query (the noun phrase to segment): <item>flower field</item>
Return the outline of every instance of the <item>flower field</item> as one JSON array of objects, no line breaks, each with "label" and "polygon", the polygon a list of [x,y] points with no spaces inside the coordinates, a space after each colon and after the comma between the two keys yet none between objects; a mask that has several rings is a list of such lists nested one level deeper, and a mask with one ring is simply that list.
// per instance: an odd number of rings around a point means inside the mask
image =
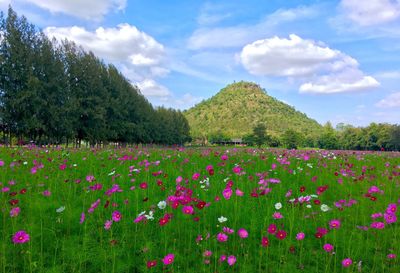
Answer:
[{"label": "flower field", "polygon": [[163,149],[141,148],[72,150],[34,147],[14,148],[0,147],[0,201],[2,222],[0,226],[0,269],[2,273],[41,272],[275,272],[400,272],[400,154],[387,152],[319,151],[232,149],[202,149],[180,148]]}]

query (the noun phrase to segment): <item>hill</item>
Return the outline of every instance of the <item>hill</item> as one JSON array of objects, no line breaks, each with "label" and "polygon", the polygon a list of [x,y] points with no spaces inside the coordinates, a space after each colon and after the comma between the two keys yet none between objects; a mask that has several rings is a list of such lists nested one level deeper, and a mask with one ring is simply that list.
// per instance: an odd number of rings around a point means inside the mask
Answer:
[{"label": "hill", "polygon": [[258,85],[254,83],[244,81],[228,85],[215,95],[209,99],[205,100],[188,110],[184,111],[184,115],[187,119],[191,128],[191,136],[194,138],[200,138],[223,135],[224,137],[235,138],[242,137],[252,132],[252,128],[258,123],[261,122],[265,124],[270,135],[280,137],[287,129],[292,129],[300,133],[305,137],[318,135],[322,129],[321,125],[314,120],[309,118],[303,113],[297,111],[292,107],[270,96]]}]

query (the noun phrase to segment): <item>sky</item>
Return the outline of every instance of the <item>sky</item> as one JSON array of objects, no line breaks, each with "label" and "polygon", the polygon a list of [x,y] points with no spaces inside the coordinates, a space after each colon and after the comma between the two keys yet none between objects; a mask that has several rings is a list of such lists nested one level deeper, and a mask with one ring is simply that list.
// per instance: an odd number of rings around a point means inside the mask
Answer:
[{"label": "sky", "polygon": [[356,126],[365,126],[372,122],[400,123],[400,0],[350,0],[332,1],[256,0],[186,1],[170,0],[0,0],[0,10],[6,11],[9,3],[19,15],[23,15],[50,37],[72,40],[93,52],[107,63],[113,63],[133,84],[137,86],[153,105],[162,105],[183,110],[211,97],[228,84],[243,80],[258,83],[270,95],[294,107],[322,124],[330,121],[333,125],[342,122]]}]

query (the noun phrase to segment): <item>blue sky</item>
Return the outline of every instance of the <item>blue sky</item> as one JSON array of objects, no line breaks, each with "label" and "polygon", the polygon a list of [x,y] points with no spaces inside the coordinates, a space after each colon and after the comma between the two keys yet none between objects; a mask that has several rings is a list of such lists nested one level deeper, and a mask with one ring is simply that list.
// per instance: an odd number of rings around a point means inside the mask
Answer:
[{"label": "blue sky", "polygon": [[234,81],[246,80],[258,83],[271,95],[293,106],[322,124],[330,120],[334,125],[340,122],[361,126],[374,122],[400,123],[400,0],[352,0],[330,1],[250,0],[244,1],[110,0],[0,0],[0,9],[5,11],[10,3],[19,14],[23,14],[49,36],[74,40],[106,61],[115,64],[133,84],[139,86],[142,92],[153,104],[185,109],[216,94],[221,88]]}]

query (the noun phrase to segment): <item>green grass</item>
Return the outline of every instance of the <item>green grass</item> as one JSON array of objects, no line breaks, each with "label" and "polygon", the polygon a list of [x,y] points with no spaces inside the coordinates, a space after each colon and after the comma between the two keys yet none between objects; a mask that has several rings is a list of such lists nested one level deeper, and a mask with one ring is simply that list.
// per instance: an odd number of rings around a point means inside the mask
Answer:
[{"label": "green grass", "polygon": [[[0,272],[8,273],[35,272],[239,272],[400,272],[400,221],[385,225],[384,229],[360,230],[357,226],[369,226],[373,221],[370,214],[385,211],[389,204],[397,204],[400,197],[400,158],[398,153],[384,153],[234,149],[169,149],[67,150],[28,148],[7,148],[1,147],[0,158],[5,164],[0,169],[0,190],[0,199],[2,223],[0,227]],[[158,202],[176,194],[176,179],[179,175],[184,179],[181,185],[192,193],[186,202],[194,207],[195,215],[183,214],[181,203],[176,210],[170,204],[162,211],[157,206]],[[317,187],[328,185],[326,191],[304,204],[291,205],[290,199],[317,193]],[[265,179],[276,178],[282,182],[269,185],[270,193],[261,196],[259,188],[260,174],[264,175]],[[267,231],[268,226],[273,223],[287,232],[287,237],[281,241]],[[18,230],[25,230],[30,236],[29,243],[13,244],[12,237]],[[227,242],[217,242],[216,236],[224,226],[234,229]],[[109,230],[104,229],[104,224],[116,209],[122,213],[121,221],[113,223]],[[141,212],[154,210],[154,221],[132,222]],[[16,217],[10,217],[10,199],[19,199],[20,214]],[[228,201],[222,195],[229,179],[233,182],[233,194]],[[230,267],[227,262],[219,262],[221,255],[234,255],[238,261]],[[334,203],[342,199],[347,201],[354,199],[357,203],[349,207],[337,208]],[[365,195],[372,186],[377,186],[383,193],[372,194],[377,198],[374,202]],[[272,218],[277,201],[284,205],[279,211],[285,218],[277,219]],[[163,265],[162,258],[172,252],[176,258],[171,265]],[[117,183],[122,191],[108,196],[104,193]],[[318,226],[329,232],[318,240],[314,235]],[[329,229],[329,221],[339,219],[342,226],[338,229]],[[165,213],[173,215],[165,226],[158,225]],[[236,233],[241,227],[249,232],[248,238],[242,239]],[[322,246],[327,243],[334,245],[334,254],[325,252]],[[89,206],[100,198],[100,203],[93,213],[88,213]],[[353,264],[345,269],[341,262],[345,258],[352,258]],[[208,176],[210,185],[208,189],[202,189],[200,182]],[[261,247],[261,239],[265,235],[269,240],[269,247]],[[151,260],[157,260],[157,265],[149,270],[145,264]],[[201,210],[194,206],[201,200],[209,204]],[[87,187],[101,183],[102,190],[92,191]],[[232,169],[237,164],[243,169],[241,175],[234,173]],[[295,240],[298,232],[304,232],[306,236],[302,241]],[[214,174],[210,175],[206,170],[207,165],[213,165]],[[88,174],[96,177],[94,182],[85,181]],[[323,203],[332,209],[324,213],[321,209]],[[222,224],[217,221],[221,215],[229,220]],[[213,252],[209,258],[203,256],[205,249]],[[243,190],[244,196],[236,196],[235,189]],[[84,223],[79,224],[82,211],[86,216]],[[55,211],[63,205],[66,209],[59,214]],[[201,174],[198,180],[191,179],[194,173]],[[394,260],[386,257],[391,253],[398,255]],[[147,182],[147,189],[139,188],[142,182]],[[45,190],[51,191],[50,197],[42,195]],[[226,161],[221,160],[221,154],[229,155]],[[30,171],[41,164],[34,175]],[[290,188],[292,197],[284,197]],[[118,160],[125,155],[133,159]],[[251,196],[251,192],[258,192],[258,197]],[[195,242],[200,234],[204,240]],[[20,194],[21,189],[27,189],[26,194]],[[284,157],[288,164],[279,163]],[[60,169],[61,164],[66,164],[65,170]],[[304,160],[305,153],[309,155],[309,160]],[[314,203],[318,198],[320,205]],[[300,193],[300,187],[306,190]],[[375,220],[385,222],[383,218]]]}]

